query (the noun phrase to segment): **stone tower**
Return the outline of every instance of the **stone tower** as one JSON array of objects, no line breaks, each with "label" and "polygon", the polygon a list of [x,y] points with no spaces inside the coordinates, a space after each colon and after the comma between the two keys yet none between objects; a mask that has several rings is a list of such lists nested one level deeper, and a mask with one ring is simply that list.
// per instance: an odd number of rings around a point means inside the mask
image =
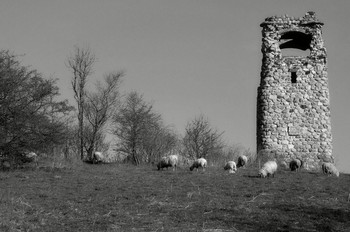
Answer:
[{"label": "stone tower", "polygon": [[314,12],[307,12],[304,17],[298,18],[285,16],[279,17],[275,16],[267,18],[261,23],[262,31],[262,50],[263,57],[262,61],[260,85],[258,89],[257,108],[257,152],[268,150],[276,152],[279,160],[289,162],[292,158],[299,157],[306,163],[305,167],[311,170],[318,169],[322,161],[334,162],[332,154],[332,142],[329,93],[327,73],[327,56],[322,37],[322,30],[323,23],[318,20]]}]

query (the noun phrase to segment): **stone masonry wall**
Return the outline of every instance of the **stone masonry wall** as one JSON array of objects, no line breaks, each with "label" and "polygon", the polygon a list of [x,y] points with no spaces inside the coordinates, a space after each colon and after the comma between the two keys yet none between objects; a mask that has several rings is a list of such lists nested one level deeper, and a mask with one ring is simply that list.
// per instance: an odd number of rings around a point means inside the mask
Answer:
[{"label": "stone masonry wall", "polygon": [[[319,169],[322,161],[335,162],[332,153],[332,142],[329,94],[327,72],[327,59],[321,32],[323,24],[318,20],[313,12],[308,12],[303,18],[296,18],[287,16],[266,18],[262,25],[262,51],[263,55],[260,84],[258,88],[257,109],[257,151],[271,150],[276,152],[281,162],[289,162],[292,158],[299,157],[306,163],[305,168],[312,170]],[[284,48],[294,48],[311,52],[306,56],[283,56]]]}]

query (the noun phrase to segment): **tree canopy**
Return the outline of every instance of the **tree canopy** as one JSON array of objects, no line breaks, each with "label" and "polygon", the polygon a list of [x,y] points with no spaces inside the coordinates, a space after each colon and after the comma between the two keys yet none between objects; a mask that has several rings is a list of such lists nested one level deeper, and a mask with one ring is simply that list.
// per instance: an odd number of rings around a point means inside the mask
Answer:
[{"label": "tree canopy", "polygon": [[9,155],[29,151],[35,151],[42,150],[51,145],[63,143],[66,135],[66,125],[64,119],[67,114],[75,108],[68,105],[68,101],[58,101],[54,99],[59,95],[59,90],[54,79],[44,79],[41,73],[20,64],[17,56],[13,55],[8,51],[0,51],[0,142],[0,153]]},{"label": "tree canopy", "polygon": [[221,154],[224,147],[225,146],[222,140],[222,136],[223,132],[219,132],[211,126],[208,120],[203,116],[205,115],[200,115],[188,123],[186,127],[185,135],[183,139],[183,143],[185,148],[186,153],[189,157],[194,158],[201,158],[201,157],[205,158],[210,155],[214,155]]},{"label": "tree canopy", "polygon": [[121,107],[116,113],[113,118],[114,128],[114,135],[116,135],[118,139],[117,146],[117,152],[123,154],[129,158],[133,163],[137,165],[143,162],[151,162],[158,159],[159,157],[168,153],[176,146],[177,140],[176,134],[168,128],[164,126],[160,115],[153,110],[152,104],[145,102],[142,96],[134,91],[129,93]]}]

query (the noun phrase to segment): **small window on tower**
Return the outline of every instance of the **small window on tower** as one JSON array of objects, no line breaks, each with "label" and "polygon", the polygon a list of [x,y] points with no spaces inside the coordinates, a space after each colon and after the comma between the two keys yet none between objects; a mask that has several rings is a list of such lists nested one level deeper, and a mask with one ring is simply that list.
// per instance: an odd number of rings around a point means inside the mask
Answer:
[{"label": "small window on tower", "polygon": [[295,71],[292,71],[291,74],[291,83],[297,83],[297,75]]}]

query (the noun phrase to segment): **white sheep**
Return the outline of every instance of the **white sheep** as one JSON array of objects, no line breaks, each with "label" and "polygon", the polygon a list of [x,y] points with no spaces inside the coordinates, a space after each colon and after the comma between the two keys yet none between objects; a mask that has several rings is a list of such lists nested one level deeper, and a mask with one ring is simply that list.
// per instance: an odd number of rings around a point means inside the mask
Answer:
[{"label": "white sheep", "polygon": [[161,158],[157,165],[158,170],[162,169],[163,171],[163,168],[173,167],[173,170],[176,170],[178,162],[179,159],[177,155],[171,155],[169,156],[165,156]]},{"label": "white sheep", "polygon": [[229,161],[225,164],[224,169],[225,170],[229,170],[229,173],[235,173],[237,170],[236,163],[233,161]]},{"label": "white sheep", "polygon": [[339,176],[339,172],[333,163],[326,162],[322,164],[322,170],[324,174],[331,175],[333,174],[337,176],[338,178]]},{"label": "white sheep", "polygon": [[265,178],[266,176],[268,177],[272,175],[274,178],[274,175],[277,170],[277,165],[276,161],[267,161],[259,171],[259,176]]},{"label": "white sheep", "polygon": [[31,162],[35,163],[36,166],[38,166],[38,155],[34,152],[31,152],[23,154],[25,155],[25,157],[26,161],[24,162]]},{"label": "white sheep", "polygon": [[97,151],[93,153],[93,155],[92,160],[93,164],[103,162],[104,157],[102,153],[103,152],[99,152]]},{"label": "white sheep", "polygon": [[289,163],[289,167],[291,171],[299,171],[299,170],[303,165],[303,161],[301,159],[297,158],[295,159],[294,159]]},{"label": "white sheep", "polygon": [[33,159],[37,158],[37,154],[33,152],[28,152],[30,153],[26,154],[26,158],[27,157],[31,159]]},{"label": "white sheep", "polygon": [[206,165],[207,167],[207,160],[203,158],[198,158],[200,159],[195,160],[191,166],[190,168],[191,172],[195,167],[197,170],[197,172],[200,166],[203,170],[204,172]]},{"label": "white sheep", "polygon": [[237,164],[237,168],[244,167],[247,163],[248,159],[247,156],[243,155],[240,155],[238,158]]}]

